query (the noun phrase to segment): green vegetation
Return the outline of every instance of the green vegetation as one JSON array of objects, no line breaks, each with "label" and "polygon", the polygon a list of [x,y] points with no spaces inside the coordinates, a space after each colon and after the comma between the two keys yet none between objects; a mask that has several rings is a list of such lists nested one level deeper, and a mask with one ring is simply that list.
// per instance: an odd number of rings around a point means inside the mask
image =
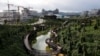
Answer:
[{"label": "green vegetation", "polygon": [[[61,52],[68,55],[69,56],[100,56],[100,22],[99,24],[100,20],[100,19],[68,19],[66,20],[70,23],[67,24],[61,29],[57,32],[58,34],[57,43],[58,43],[63,47]],[[49,26],[47,29],[51,28],[50,29],[56,28],[57,30],[57,28],[62,27],[62,22],[63,24],[64,20],[52,19],[45,19],[48,20],[44,23],[48,26]],[[43,31],[42,32],[47,32],[47,30]],[[39,33],[43,34],[41,32]]]},{"label": "green vegetation", "polygon": [[34,19],[30,19],[29,18],[28,23],[33,23],[38,21],[38,18],[32,18]]},{"label": "green vegetation", "polygon": [[66,20],[58,19],[45,19],[46,21],[44,24],[48,25],[46,26],[51,26],[51,28],[54,27],[61,26],[61,24]]},{"label": "green vegetation", "polygon": [[100,22],[100,20],[97,22],[96,20],[98,19],[92,19],[91,18],[92,22],[88,22],[88,20],[84,19],[80,19],[84,21],[77,22],[79,21],[77,20],[68,20],[70,21],[69,25],[65,25],[67,26],[58,32],[59,38],[58,36],[58,41],[63,48],[62,51],[62,53],[68,54],[66,55],[70,56],[100,56],[100,25],[99,27],[100,24],[97,23]]},{"label": "green vegetation", "polygon": [[0,56],[28,56],[28,54],[25,50],[25,48],[23,42],[24,35],[28,32],[26,31],[29,31],[30,27],[28,26],[23,26],[25,25],[21,26],[12,26],[4,25],[0,25]]},{"label": "green vegetation", "polygon": [[[63,47],[61,52],[67,54],[67,56],[100,56],[100,19],[98,18],[93,18],[91,19],[69,19],[65,20],[57,19],[44,19],[47,21],[43,24],[45,24],[45,30],[40,31],[42,30],[40,30],[37,34],[38,35],[44,34],[48,32],[50,29],[59,28],[61,27],[63,28],[57,31],[58,35],[57,42],[58,43]],[[24,47],[23,40],[23,38],[27,32],[31,30],[32,26],[22,25],[19,26],[15,25],[15,26],[13,25],[9,26],[11,25],[6,25],[6,23],[5,21],[5,25],[0,25],[0,44],[1,42],[0,47],[0,56],[29,56],[29,55],[26,51]],[[66,21],[70,22],[62,27],[63,21],[64,22]],[[30,20],[30,23],[34,22],[36,20],[31,21],[33,20]],[[33,40],[33,44],[35,41],[37,40]],[[47,46],[47,50],[49,50],[48,48]]]},{"label": "green vegetation", "polygon": [[50,28],[48,28],[44,31],[45,30],[37,32],[37,36],[47,34],[49,32]]},{"label": "green vegetation", "polygon": [[20,24],[27,24],[34,23],[38,21],[38,17],[34,17],[36,18],[29,19],[23,20],[25,21],[20,21]]},{"label": "green vegetation", "polygon": [[62,23],[66,20],[56,19],[43,19],[47,21],[46,22],[42,24],[46,25],[45,26],[45,30],[40,30],[42,31],[37,32],[37,36],[44,34],[45,34],[51,30],[49,29],[52,29],[56,27],[61,27]]}]

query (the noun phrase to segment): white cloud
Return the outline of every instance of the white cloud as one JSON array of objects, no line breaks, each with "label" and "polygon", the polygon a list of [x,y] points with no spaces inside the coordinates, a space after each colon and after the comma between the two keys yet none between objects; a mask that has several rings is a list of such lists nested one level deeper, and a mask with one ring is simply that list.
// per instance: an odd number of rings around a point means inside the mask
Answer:
[{"label": "white cloud", "polygon": [[[29,6],[33,7],[34,9],[41,10],[42,8],[49,9],[53,9],[58,8],[62,11],[79,11],[92,9],[96,8],[100,8],[99,5],[100,7],[99,1],[100,3],[100,0],[9,0],[9,2],[16,5]],[[0,2],[7,3],[7,0],[0,0]],[[4,5],[2,7],[2,4],[0,7],[5,8],[3,7]]]}]

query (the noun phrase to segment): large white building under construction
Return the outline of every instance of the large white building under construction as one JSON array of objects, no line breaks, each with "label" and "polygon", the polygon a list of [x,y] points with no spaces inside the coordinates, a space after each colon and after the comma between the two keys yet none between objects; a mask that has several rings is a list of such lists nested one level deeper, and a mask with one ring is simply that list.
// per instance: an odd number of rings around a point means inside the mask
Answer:
[{"label": "large white building under construction", "polygon": [[20,15],[18,11],[14,10],[8,10],[10,11],[6,10],[2,11],[4,12],[0,12],[0,20],[14,20],[18,19]]}]

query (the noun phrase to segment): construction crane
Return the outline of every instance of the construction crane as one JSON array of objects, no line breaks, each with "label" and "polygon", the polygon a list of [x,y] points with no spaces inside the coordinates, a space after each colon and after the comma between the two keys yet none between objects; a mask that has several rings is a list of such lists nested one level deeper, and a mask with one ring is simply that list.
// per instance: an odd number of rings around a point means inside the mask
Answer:
[{"label": "construction crane", "polygon": [[8,10],[10,10],[10,6],[13,6],[18,8],[18,13],[20,9],[21,8],[26,9],[24,8],[30,9],[34,9],[32,7],[28,7],[20,6],[12,4],[8,4]]},{"label": "construction crane", "polygon": [[[28,7],[20,6],[8,3],[7,6],[8,4],[8,14],[10,10],[10,6],[18,7],[17,8],[19,15],[20,13],[20,8],[27,9],[34,9],[32,7]],[[20,15],[18,17],[20,20]]]},{"label": "construction crane", "polygon": [[34,8],[30,7],[26,7],[17,5],[11,4],[10,5],[9,0],[7,0],[8,10],[9,11],[10,10],[10,6],[14,6],[18,8],[18,13],[21,7],[22,8],[25,9],[23,8],[32,9]]},{"label": "construction crane", "polygon": [[[18,20],[22,19],[21,18],[21,14],[20,16],[21,12],[20,14],[21,8],[25,10],[26,9],[34,9],[32,7],[28,7],[17,5],[9,3],[9,0],[7,0],[7,3],[2,3],[6,5],[7,5],[7,9],[8,11],[6,15],[7,17],[8,18],[4,20],[11,21],[12,20],[11,17],[10,13],[11,7],[16,7],[17,9],[15,10],[19,13],[16,15],[18,16],[14,17],[14,11],[13,13],[13,17],[15,21],[16,19],[15,18],[17,17]],[[29,10],[26,10],[26,14],[27,12]]]}]

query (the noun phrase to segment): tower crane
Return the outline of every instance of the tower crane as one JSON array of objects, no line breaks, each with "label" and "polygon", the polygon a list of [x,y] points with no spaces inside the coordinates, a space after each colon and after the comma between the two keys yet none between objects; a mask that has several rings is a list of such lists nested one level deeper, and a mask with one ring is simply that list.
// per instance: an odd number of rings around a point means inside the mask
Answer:
[{"label": "tower crane", "polygon": [[[19,15],[20,13],[20,8],[27,9],[34,9],[31,7],[27,7],[16,5],[8,3],[7,6],[8,4],[8,12],[9,14],[10,6],[18,7],[17,8]],[[20,15],[18,17],[20,20]]]}]

